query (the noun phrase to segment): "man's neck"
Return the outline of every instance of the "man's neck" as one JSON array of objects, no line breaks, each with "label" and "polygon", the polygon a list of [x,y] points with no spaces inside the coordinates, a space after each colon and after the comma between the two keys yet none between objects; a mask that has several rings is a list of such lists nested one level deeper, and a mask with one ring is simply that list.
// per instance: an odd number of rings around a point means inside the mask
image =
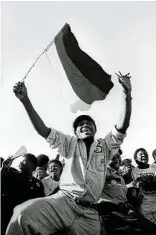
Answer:
[{"label": "man's neck", "polygon": [[84,144],[85,143],[87,151],[87,161],[89,157],[90,148],[92,144],[94,141],[94,137],[90,137],[92,138],[87,138],[83,139]]},{"label": "man's neck", "polygon": [[91,145],[94,141],[94,137],[89,137],[91,138],[86,138],[82,140],[85,142],[86,145],[92,146]]}]

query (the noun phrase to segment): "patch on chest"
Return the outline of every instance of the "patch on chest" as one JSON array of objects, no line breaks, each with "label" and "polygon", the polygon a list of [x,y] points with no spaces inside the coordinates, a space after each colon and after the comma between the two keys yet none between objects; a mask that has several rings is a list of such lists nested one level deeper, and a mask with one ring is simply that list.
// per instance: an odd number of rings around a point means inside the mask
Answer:
[{"label": "patch on chest", "polygon": [[97,145],[94,151],[96,153],[102,153],[102,146],[98,145]]}]

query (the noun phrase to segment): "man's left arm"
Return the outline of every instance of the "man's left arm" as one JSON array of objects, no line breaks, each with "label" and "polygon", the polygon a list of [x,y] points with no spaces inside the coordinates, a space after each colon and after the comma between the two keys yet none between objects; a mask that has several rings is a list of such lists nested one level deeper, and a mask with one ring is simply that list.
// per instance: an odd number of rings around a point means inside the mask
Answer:
[{"label": "man's left arm", "polygon": [[117,74],[119,81],[122,86],[124,95],[123,96],[123,101],[124,103],[122,108],[122,112],[118,123],[109,134],[105,137],[106,146],[106,151],[107,161],[109,161],[118,151],[120,147],[120,146],[123,142],[124,138],[125,138],[127,129],[129,126],[131,114],[131,109],[132,111],[131,104],[131,99],[132,101],[131,94],[131,90],[132,90],[131,86],[130,77],[129,73],[125,75],[122,75],[119,71],[119,74]]},{"label": "man's left arm", "polygon": [[131,100],[132,102],[131,91],[132,90],[131,83],[130,78],[131,78],[129,73],[125,75],[122,75],[119,71],[119,74],[117,74],[119,81],[123,88],[123,94],[124,92],[123,99],[123,107],[121,115],[118,123],[116,127],[116,128],[120,133],[125,134],[129,126],[130,122],[131,115],[132,109]]}]

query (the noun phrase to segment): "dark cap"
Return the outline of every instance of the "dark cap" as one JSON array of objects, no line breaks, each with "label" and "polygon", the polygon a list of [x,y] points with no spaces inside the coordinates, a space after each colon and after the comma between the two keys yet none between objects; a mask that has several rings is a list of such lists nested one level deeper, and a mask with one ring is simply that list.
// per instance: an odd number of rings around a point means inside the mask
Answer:
[{"label": "dark cap", "polygon": [[95,122],[89,115],[81,115],[77,117],[73,123],[73,127],[74,131],[75,131],[79,123],[85,120],[92,122],[94,125],[96,130],[97,130]]}]

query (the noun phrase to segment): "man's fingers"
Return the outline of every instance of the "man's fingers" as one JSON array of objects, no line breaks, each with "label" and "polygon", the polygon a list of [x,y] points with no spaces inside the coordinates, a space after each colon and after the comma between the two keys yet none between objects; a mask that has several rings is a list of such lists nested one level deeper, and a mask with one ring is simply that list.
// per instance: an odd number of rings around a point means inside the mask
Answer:
[{"label": "man's fingers", "polygon": [[118,77],[119,84],[120,82],[122,85],[122,81],[120,77]]},{"label": "man's fingers", "polygon": [[119,79],[119,76],[121,79],[121,77],[118,73],[115,73]]},{"label": "man's fingers", "polygon": [[127,73],[126,75],[123,76],[127,76],[131,73]]},{"label": "man's fingers", "polygon": [[123,76],[119,70],[119,73],[122,78]]},{"label": "man's fingers", "polygon": [[20,93],[22,89],[22,88],[24,85],[24,83],[22,82],[18,82],[18,84],[17,82],[13,88],[13,91],[16,93]]}]

